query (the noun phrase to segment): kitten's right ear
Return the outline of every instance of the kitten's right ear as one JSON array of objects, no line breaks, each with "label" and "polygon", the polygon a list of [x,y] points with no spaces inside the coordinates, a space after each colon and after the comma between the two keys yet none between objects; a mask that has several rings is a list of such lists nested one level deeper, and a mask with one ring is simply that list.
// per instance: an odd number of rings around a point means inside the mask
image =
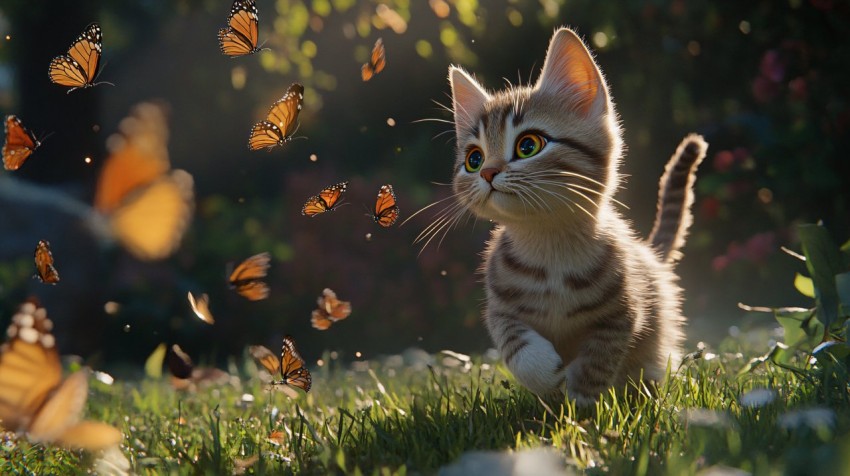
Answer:
[{"label": "kitten's right ear", "polygon": [[478,123],[485,104],[490,98],[487,92],[479,85],[477,81],[462,69],[454,66],[449,69],[449,80],[451,86],[456,129],[459,134],[461,130],[468,130],[474,128]]}]

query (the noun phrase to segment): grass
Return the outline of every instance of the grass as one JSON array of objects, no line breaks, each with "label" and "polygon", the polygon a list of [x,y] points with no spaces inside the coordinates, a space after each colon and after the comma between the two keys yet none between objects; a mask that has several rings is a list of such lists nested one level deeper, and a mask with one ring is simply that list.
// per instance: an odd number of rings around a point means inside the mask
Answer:
[{"label": "grass", "polygon": [[[475,357],[469,361],[438,353],[431,366],[402,365],[400,357],[345,365],[326,356],[324,366],[315,368],[313,391],[293,399],[280,392],[270,392],[261,384],[251,361],[229,370],[242,376],[242,383],[211,386],[194,392],[176,391],[165,381],[116,382],[112,386],[93,381],[87,418],[107,421],[121,428],[125,435],[122,451],[138,474],[430,474],[470,450],[508,450],[548,446],[557,449],[571,468],[590,474],[693,474],[710,467],[735,467],[754,474],[847,474],[850,443],[850,398],[846,371],[799,374],[765,366],[739,377],[735,373],[759,353],[740,340],[729,340],[715,350],[689,361],[658,388],[633,388],[628,392],[610,392],[591,410],[577,410],[569,405],[549,406],[516,384],[500,364]],[[95,456],[32,444],[8,434],[0,447],[0,474],[73,474],[87,472]]]}]

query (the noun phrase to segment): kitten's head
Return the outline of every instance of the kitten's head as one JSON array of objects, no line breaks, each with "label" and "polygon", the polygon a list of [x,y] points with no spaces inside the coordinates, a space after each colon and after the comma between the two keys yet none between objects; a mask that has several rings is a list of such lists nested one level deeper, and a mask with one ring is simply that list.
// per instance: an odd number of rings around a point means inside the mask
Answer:
[{"label": "kitten's head", "polygon": [[534,86],[518,86],[490,94],[462,69],[451,66],[449,74],[452,92],[457,142],[454,189],[460,202],[477,215],[500,223],[576,225],[594,222],[600,205],[606,201],[617,185],[617,164],[620,155],[621,139],[615,111],[604,79],[591,55],[577,35],[567,28],[561,28],[553,35],[540,77]]}]

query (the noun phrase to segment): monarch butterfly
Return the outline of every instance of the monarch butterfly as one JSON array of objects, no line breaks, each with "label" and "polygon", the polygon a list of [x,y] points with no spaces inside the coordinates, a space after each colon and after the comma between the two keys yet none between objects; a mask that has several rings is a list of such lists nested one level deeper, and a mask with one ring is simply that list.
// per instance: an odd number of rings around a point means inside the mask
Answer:
[{"label": "monarch butterfly", "polygon": [[188,226],[193,208],[193,180],[191,175],[182,170],[170,170],[167,146],[168,134],[164,106],[152,103],[142,103],[133,108],[131,115],[121,121],[118,133],[112,135],[106,142],[111,153],[104,163],[97,182],[94,203],[95,208],[107,218],[107,229],[138,259],[149,260],[165,258],[174,251]]},{"label": "monarch butterfly", "polygon": [[54,266],[54,260],[49,247],[49,242],[45,240],[40,240],[37,244],[34,255],[34,259],[37,272],[37,276],[41,282],[48,284],[55,284],[60,280],[58,272]]},{"label": "monarch butterfly", "polygon": [[26,433],[31,441],[54,443],[68,447],[95,450],[117,445],[123,437],[122,433],[114,427],[101,422],[79,421],[88,396],[88,370],[77,371],[63,381],[59,356],[51,330],[53,325],[44,309],[33,302],[26,302],[19,308],[7,330],[8,340],[0,349],[0,420],[6,430]]},{"label": "monarch butterfly", "polygon": [[261,279],[266,277],[270,264],[270,255],[267,251],[248,258],[242,262],[231,272],[228,280],[230,288],[235,290],[240,295],[252,301],[262,300],[267,298],[269,294],[269,286]]},{"label": "monarch butterfly", "polygon": [[361,68],[362,81],[368,81],[375,75],[381,72],[384,68],[386,63],[385,54],[385,50],[381,38],[378,38],[371,52],[370,58],[368,62],[363,64]]},{"label": "monarch butterfly", "polygon": [[102,34],[98,23],[91,23],[77,38],[70,47],[67,54],[58,56],[52,59],[49,66],[49,77],[52,82],[64,86],[71,86],[67,93],[79,88],[86,88],[95,86],[99,84],[112,84],[106,82],[94,83],[102,50]]},{"label": "monarch butterfly", "polygon": [[342,195],[347,190],[348,180],[328,187],[319,192],[319,194],[313,196],[308,199],[302,208],[301,214],[312,217],[325,212],[333,210],[340,205],[339,201]]},{"label": "monarch butterfly", "polygon": [[264,148],[270,150],[276,146],[281,146],[291,140],[296,128],[296,120],[302,107],[304,87],[298,83],[292,83],[282,97],[271,106],[266,119],[254,125],[252,129],[248,144],[250,150],[258,150]]},{"label": "monarch butterfly", "polygon": [[296,350],[294,341],[292,337],[287,335],[283,340],[281,354],[279,359],[267,348],[261,345],[249,347],[249,352],[255,360],[267,370],[274,378],[279,372],[281,379],[280,381],[273,380],[271,385],[288,385],[309,392],[312,382],[312,378],[309,371],[305,366],[305,362]]},{"label": "monarch butterfly", "polygon": [[254,0],[235,0],[231,8],[227,21],[227,27],[219,30],[218,36],[221,53],[231,57],[237,57],[255,53],[260,50],[257,45],[258,37],[258,12]]},{"label": "monarch butterfly", "polygon": [[347,318],[351,313],[351,303],[346,301],[339,300],[334,292],[330,288],[325,288],[321,296],[317,299],[318,309],[312,311],[311,323],[314,328],[321,330],[326,330],[335,322]]},{"label": "monarch butterfly", "polygon": [[375,212],[371,215],[374,221],[384,227],[390,227],[395,223],[399,216],[400,212],[392,186],[388,184],[381,186],[378,193],[375,208]]},{"label": "monarch butterfly", "polygon": [[166,362],[170,372],[175,378],[182,379],[189,379],[192,375],[194,367],[192,360],[189,355],[184,352],[178,344],[174,344],[170,347],[166,357]]},{"label": "monarch butterfly", "polygon": [[196,316],[204,322],[211,325],[215,322],[209,308],[209,297],[207,294],[203,294],[196,299],[191,292],[188,292],[188,300],[192,309]]},{"label": "monarch butterfly", "polygon": [[35,137],[31,131],[24,127],[19,118],[14,115],[7,115],[5,122],[5,141],[2,151],[3,160],[5,169],[11,171],[19,169],[25,161],[41,144]]}]

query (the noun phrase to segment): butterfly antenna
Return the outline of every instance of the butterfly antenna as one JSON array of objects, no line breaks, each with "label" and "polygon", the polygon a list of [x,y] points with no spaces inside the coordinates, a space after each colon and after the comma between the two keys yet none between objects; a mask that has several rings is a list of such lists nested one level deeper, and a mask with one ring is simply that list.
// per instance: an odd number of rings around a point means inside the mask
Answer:
[{"label": "butterfly antenna", "polygon": [[91,87],[96,86],[102,84],[106,84],[114,87],[115,85],[113,83],[105,81],[101,82],[96,82],[97,80],[100,76],[107,65],[108,63],[108,59],[104,59],[103,65],[101,66],[95,76],[94,81],[96,81],[91,84]]},{"label": "butterfly antenna", "polygon": [[48,133],[41,138],[37,140],[38,144],[39,145],[43,144],[45,140],[54,134],[54,131],[52,131]]},{"label": "butterfly antenna", "polygon": [[369,218],[373,217],[373,215],[370,211],[368,207],[364,204],[361,204],[366,212],[366,216],[371,217]]}]

